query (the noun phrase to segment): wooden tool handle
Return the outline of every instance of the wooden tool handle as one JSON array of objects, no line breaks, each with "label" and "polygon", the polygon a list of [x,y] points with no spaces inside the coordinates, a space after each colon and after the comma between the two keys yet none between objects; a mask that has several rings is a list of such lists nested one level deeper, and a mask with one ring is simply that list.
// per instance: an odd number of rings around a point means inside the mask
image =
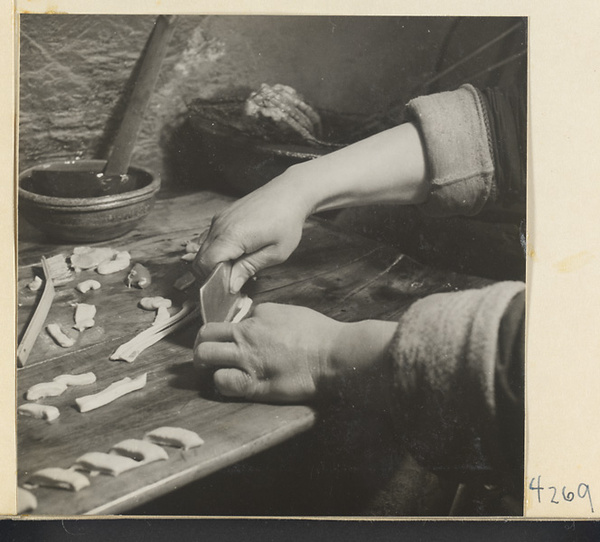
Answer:
[{"label": "wooden tool handle", "polygon": [[145,55],[118,133],[104,171],[105,177],[118,176],[127,174],[140,125],[146,108],[152,95],[164,57],[166,53],[167,46],[174,31],[176,16],[159,15],[152,33],[149,38]]},{"label": "wooden tool handle", "polygon": [[43,292],[32,318],[27,328],[17,349],[17,363],[18,367],[24,367],[26,363],[31,350],[43,326],[51,306],[55,293],[54,287],[49,267],[46,258],[42,256],[42,266],[45,277],[45,284]]}]

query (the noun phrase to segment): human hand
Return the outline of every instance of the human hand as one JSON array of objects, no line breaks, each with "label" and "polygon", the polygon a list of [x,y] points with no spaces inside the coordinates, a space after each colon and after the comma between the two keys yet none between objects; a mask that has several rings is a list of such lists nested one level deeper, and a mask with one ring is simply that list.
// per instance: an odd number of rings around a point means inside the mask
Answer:
[{"label": "human hand", "polygon": [[300,242],[303,224],[310,213],[352,206],[382,203],[415,204],[424,202],[429,192],[429,183],[426,173],[424,151],[418,131],[412,123],[405,123],[321,157],[291,166],[280,176],[233,204],[215,217],[206,239],[193,264],[193,270],[200,277],[206,277],[219,262],[235,259],[230,285],[232,293],[236,293],[248,278],[261,269],[285,261]]},{"label": "human hand", "polygon": [[252,316],[237,324],[225,323],[209,323],[200,328],[194,349],[194,364],[201,371],[208,369],[214,370],[214,383],[221,395],[263,402],[290,403],[308,402],[355,379],[359,385],[363,376],[370,371],[378,371],[396,327],[396,323],[371,321],[346,324],[336,321],[308,308],[268,303],[256,306]]},{"label": "human hand", "polygon": [[297,246],[301,238],[303,225],[310,211],[309,207],[298,194],[294,192],[293,186],[282,178],[278,178],[239,200],[214,217],[209,231],[193,264],[193,270],[199,277],[206,277],[218,263],[231,260],[235,261],[232,269],[230,287],[231,293],[237,293],[248,279],[262,269],[285,261]]}]

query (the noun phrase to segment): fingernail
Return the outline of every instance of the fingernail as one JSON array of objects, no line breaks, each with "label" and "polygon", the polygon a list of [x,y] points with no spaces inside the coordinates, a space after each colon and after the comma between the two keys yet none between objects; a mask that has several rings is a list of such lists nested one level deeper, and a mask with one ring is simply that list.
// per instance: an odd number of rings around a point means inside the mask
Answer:
[{"label": "fingernail", "polygon": [[244,280],[243,277],[237,277],[233,282],[232,286],[231,287],[231,292],[235,294],[238,293],[244,284]]}]

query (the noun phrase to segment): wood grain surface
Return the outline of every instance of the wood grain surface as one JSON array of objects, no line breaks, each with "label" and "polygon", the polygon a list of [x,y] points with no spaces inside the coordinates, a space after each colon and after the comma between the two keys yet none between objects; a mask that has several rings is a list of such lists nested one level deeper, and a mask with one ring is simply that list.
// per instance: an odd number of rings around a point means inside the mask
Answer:
[{"label": "wood grain surface", "polygon": [[[131,364],[107,359],[116,348],[150,325],[155,315],[136,306],[143,296],[159,295],[173,299],[176,308],[187,298],[198,299],[196,286],[184,293],[173,289],[173,282],[192,265],[181,260],[185,242],[200,235],[209,225],[212,215],[230,202],[226,197],[203,191],[158,201],[150,216],[137,229],[121,239],[99,244],[130,252],[133,262],[141,262],[152,271],[152,286],[143,290],[125,287],[126,271],[100,277],[95,271],[83,271],[70,283],[56,287],[56,296],[46,323],[59,323],[77,342],[67,350],[55,344],[44,330],[37,339],[26,367],[18,370],[18,405],[25,402],[24,395],[29,387],[62,374],[94,371],[98,380],[92,385],[69,388],[61,396],[38,401],[59,407],[61,415],[54,423],[23,417],[18,418],[18,483],[22,486],[33,472],[46,467],[70,467],[81,454],[94,451],[108,452],[111,446],[126,438],[141,438],[147,431],[167,424],[196,431],[206,442],[202,447],[185,451],[167,447],[169,460],[143,466],[114,478],[103,474],[90,478],[91,485],[77,493],[56,489],[33,489],[39,504],[35,514],[46,515],[115,514],[125,511],[257,453],[313,427],[318,413],[306,406],[280,406],[221,400],[211,392],[211,383],[201,379],[192,368],[192,346],[200,321],[150,347]],[[431,293],[483,286],[490,281],[427,268],[390,248],[334,228],[321,219],[311,219],[306,225],[301,245],[285,264],[263,271],[246,289],[256,303],[269,301],[307,306],[344,322],[371,318],[396,320],[413,301]],[[18,327],[20,337],[40,295],[27,289],[42,255],[71,254],[73,246],[47,244],[43,236],[23,224],[19,234]],[[147,386],[95,411],[80,413],[75,406],[75,398],[93,393],[126,376],[134,377],[147,372]],[[96,326],[79,334],[73,328],[74,304],[80,302],[97,305]],[[77,283],[90,277],[102,283],[102,289],[82,294],[74,289]]]}]

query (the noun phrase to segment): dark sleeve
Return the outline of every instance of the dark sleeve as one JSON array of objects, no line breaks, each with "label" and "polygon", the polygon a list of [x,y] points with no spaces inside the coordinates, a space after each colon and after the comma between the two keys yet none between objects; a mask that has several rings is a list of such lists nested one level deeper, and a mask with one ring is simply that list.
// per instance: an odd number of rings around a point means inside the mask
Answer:
[{"label": "dark sleeve", "polygon": [[525,91],[516,86],[505,89],[499,88],[488,88],[479,91],[486,113],[490,143],[494,166],[494,179],[496,186],[496,201],[502,206],[508,206],[520,202],[524,202],[526,194],[526,177],[527,163],[526,140],[527,136],[526,99]]},{"label": "dark sleeve", "polygon": [[508,465],[518,479],[522,481],[524,462],[524,395],[525,335],[525,291],[521,291],[509,304],[501,320],[498,341],[498,354],[495,369],[495,386],[499,440]]}]

